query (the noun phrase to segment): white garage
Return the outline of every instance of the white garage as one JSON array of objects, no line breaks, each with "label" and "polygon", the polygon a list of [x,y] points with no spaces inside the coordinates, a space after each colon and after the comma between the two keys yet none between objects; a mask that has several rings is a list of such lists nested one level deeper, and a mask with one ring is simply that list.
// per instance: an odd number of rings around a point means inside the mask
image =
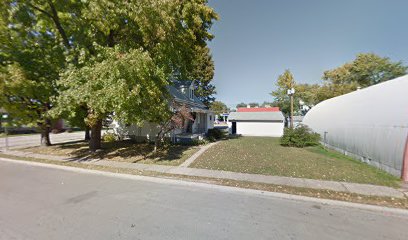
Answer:
[{"label": "white garage", "polygon": [[284,117],[281,111],[276,112],[231,112],[228,119],[229,132],[232,134],[239,134],[245,136],[259,136],[280,137],[283,135],[284,125]]}]

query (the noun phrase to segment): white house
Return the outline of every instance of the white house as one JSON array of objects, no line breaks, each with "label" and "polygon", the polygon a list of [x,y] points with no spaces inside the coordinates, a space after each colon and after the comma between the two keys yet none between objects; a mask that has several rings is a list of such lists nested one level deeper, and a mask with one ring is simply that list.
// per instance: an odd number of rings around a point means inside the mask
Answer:
[{"label": "white house", "polygon": [[[194,120],[187,120],[183,129],[175,129],[167,136],[176,142],[189,141],[192,139],[202,139],[207,132],[214,127],[214,113],[205,106],[196,96],[194,90],[194,81],[174,81],[172,85],[168,86],[168,90],[174,102],[187,106],[191,111]],[[157,124],[146,122],[140,126],[136,125],[128,125],[115,121],[112,124],[115,133],[122,138],[130,138],[139,141],[154,141],[159,129]]]},{"label": "white house", "polygon": [[284,115],[279,110],[274,112],[231,112],[228,119],[229,132],[232,134],[239,134],[245,136],[259,136],[280,137],[283,135],[284,127]]}]

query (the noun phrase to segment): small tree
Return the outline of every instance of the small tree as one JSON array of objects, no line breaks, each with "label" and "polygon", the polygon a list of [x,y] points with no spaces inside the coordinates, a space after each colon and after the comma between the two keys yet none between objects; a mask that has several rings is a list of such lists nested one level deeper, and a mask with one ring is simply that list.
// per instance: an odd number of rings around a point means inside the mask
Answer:
[{"label": "small tree", "polygon": [[269,102],[265,101],[259,106],[262,107],[274,107],[276,105],[275,102]]},{"label": "small tree", "polygon": [[219,101],[215,101],[210,104],[210,108],[214,113],[218,115],[227,111],[228,111],[228,108],[223,102]]},{"label": "small tree", "polygon": [[160,145],[163,141],[167,134],[171,132],[173,130],[181,128],[184,128],[187,121],[188,120],[194,120],[188,107],[173,102],[172,107],[173,111],[170,110],[165,113],[161,116],[161,120],[157,122],[159,125],[159,131],[156,136],[154,150],[154,152],[157,152],[158,147],[160,147]]},{"label": "small tree", "polygon": [[251,108],[258,107],[259,107],[259,103],[253,102],[248,104]]},{"label": "small tree", "polygon": [[[274,97],[278,106],[285,115],[289,115],[290,113],[290,98],[287,93],[287,89],[295,88],[296,84],[294,77],[290,70],[286,69],[285,72],[278,77],[276,84],[277,89],[270,94]],[[295,104],[295,110],[297,107]],[[296,105],[296,101],[294,102]]]},{"label": "small tree", "polygon": [[242,108],[247,107],[247,104],[242,102],[236,105],[237,110],[238,108]]}]

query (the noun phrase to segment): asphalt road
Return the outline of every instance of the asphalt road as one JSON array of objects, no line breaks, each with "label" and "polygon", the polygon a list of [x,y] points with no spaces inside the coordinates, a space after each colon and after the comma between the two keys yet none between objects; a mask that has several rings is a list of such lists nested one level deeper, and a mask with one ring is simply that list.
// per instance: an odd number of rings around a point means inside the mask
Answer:
[{"label": "asphalt road", "polygon": [[408,214],[385,213],[342,206],[334,206],[305,201],[284,199],[251,191],[240,191],[229,188],[204,186],[196,184],[175,184],[168,180],[160,182],[127,179],[61,170],[0,161],[0,239],[169,239],[286,239],[399,239],[404,240],[408,239]]},{"label": "asphalt road", "polygon": [[[41,139],[40,134],[28,134],[26,135],[22,135],[12,136],[8,137],[8,140],[9,148],[12,149],[27,147],[39,146],[40,145],[40,141]],[[84,132],[80,131],[81,132],[77,132],[67,133],[67,132],[56,134],[50,134],[51,143],[61,143],[66,142],[83,140],[84,138]],[[4,150],[6,145],[6,138],[4,137],[0,139],[0,150]]]}]

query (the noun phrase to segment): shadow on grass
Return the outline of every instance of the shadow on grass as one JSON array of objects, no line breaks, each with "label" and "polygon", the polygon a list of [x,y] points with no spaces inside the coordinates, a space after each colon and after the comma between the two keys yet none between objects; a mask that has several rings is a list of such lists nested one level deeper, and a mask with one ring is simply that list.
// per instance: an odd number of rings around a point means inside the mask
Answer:
[{"label": "shadow on grass", "polygon": [[[62,143],[52,144],[52,146],[57,146],[61,148],[63,148],[63,146],[70,146],[75,144],[79,144],[86,145],[88,144],[88,142],[83,140],[78,140],[74,141],[64,142]],[[65,147],[69,149],[70,148],[72,147]]]},{"label": "shadow on grass", "polygon": [[234,139],[238,139],[242,137],[242,135],[240,134],[225,134],[225,135],[218,139],[214,139],[214,141],[209,140],[211,141],[210,142],[226,141],[229,140]]},{"label": "shadow on grass", "polygon": [[183,155],[185,151],[191,148],[191,146],[175,145],[167,145],[162,147],[155,153],[153,153],[154,145],[147,143],[136,143],[130,140],[123,140],[125,141],[107,142],[102,142],[102,149],[95,152],[90,152],[87,141],[81,141],[69,142],[53,145],[57,148],[56,150],[60,149],[66,151],[68,150],[71,157],[71,161],[87,161],[94,158],[107,159],[107,160],[116,158],[129,159],[129,162],[136,163],[148,159],[154,160],[155,162],[179,160]]},{"label": "shadow on grass", "polygon": [[229,135],[226,135],[228,136],[222,139],[220,140],[222,140],[237,139],[242,137],[242,135],[240,134],[233,134]]}]

